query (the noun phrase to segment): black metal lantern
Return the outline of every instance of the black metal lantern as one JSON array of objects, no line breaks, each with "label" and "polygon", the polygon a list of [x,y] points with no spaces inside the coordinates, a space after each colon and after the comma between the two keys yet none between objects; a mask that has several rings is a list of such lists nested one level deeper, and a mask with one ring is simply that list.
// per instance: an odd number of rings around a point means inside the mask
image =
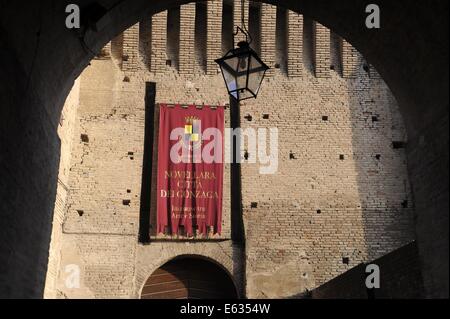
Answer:
[{"label": "black metal lantern", "polygon": [[234,98],[239,101],[251,98],[256,98],[260,89],[264,77],[266,72],[269,68],[259,57],[256,52],[252,49],[247,41],[243,41],[238,44],[238,48],[235,48],[229,51],[223,58],[216,60],[220,67],[227,87],[228,93]]},{"label": "black metal lantern", "polygon": [[[245,27],[244,12],[244,0],[242,0],[241,11],[241,15],[243,30],[239,26],[233,36],[233,48],[225,54],[225,56],[215,61],[219,65],[226,84],[229,95],[233,97],[235,100],[239,101],[251,98],[256,98],[258,94],[266,72],[269,68],[260,58],[256,52],[249,47],[252,41],[251,36]],[[246,40],[239,42],[236,49],[234,38],[240,32],[245,35]]]}]

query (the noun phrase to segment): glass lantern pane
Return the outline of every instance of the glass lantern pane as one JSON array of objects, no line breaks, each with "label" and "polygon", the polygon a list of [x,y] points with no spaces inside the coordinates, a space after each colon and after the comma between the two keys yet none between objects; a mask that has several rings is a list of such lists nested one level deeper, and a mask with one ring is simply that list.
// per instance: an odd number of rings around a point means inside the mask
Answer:
[{"label": "glass lantern pane", "polygon": [[224,64],[226,65],[222,66],[228,70],[228,72],[233,73],[237,71],[238,67],[239,58],[235,56],[236,57],[232,57],[224,59]]},{"label": "glass lantern pane", "polygon": [[240,74],[242,72],[246,72],[248,68],[248,63],[250,56],[248,53],[244,53],[243,55],[242,52],[239,56],[238,61],[238,63],[239,61],[237,70]]},{"label": "glass lantern pane", "polygon": [[247,88],[248,68],[250,67],[249,62],[250,55],[248,54],[243,54],[239,57],[238,70],[237,80],[238,84],[238,88],[242,90]]},{"label": "glass lantern pane", "polygon": [[237,86],[236,78],[229,72],[228,72],[226,68],[222,68],[223,75],[229,92],[231,94],[236,98],[237,98],[236,91],[238,89]]},{"label": "glass lantern pane", "polygon": [[238,76],[237,79],[238,89],[243,90],[247,88],[247,75],[246,73],[242,73],[242,75]]},{"label": "glass lantern pane", "polygon": [[265,66],[260,63],[254,56],[250,60],[250,72],[248,85],[248,89],[250,90],[256,95],[258,94],[263,78],[266,70]]},{"label": "glass lantern pane", "polygon": [[248,90],[246,89],[240,92],[242,93],[239,94],[239,98],[240,100],[244,100],[249,98],[253,98],[255,96]]}]

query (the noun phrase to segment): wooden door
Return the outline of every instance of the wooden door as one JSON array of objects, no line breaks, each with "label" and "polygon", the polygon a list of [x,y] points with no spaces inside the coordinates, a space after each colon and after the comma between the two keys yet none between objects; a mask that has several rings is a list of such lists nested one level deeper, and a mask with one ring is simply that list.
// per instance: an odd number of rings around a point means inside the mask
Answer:
[{"label": "wooden door", "polygon": [[232,281],[228,274],[222,269],[214,263],[202,259],[186,258],[171,261],[154,272],[149,278],[144,286],[141,295],[141,299],[224,299],[237,298],[236,290]]}]

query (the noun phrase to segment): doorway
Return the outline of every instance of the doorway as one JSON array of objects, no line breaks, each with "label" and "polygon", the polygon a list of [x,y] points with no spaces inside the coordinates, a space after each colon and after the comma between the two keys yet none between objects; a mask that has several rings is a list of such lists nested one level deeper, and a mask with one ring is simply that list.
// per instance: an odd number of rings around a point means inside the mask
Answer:
[{"label": "doorway", "polygon": [[229,274],[219,266],[213,262],[201,258],[191,257],[179,257],[167,263],[158,269],[150,276],[145,284],[141,293],[141,299],[234,299],[238,297],[235,286]]}]

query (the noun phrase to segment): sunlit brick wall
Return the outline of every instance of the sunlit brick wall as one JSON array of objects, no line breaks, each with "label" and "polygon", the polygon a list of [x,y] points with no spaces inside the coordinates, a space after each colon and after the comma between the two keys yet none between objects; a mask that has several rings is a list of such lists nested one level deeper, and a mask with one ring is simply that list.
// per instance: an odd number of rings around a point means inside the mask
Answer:
[{"label": "sunlit brick wall", "polygon": [[[216,260],[232,273],[240,289],[249,297],[301,297],[304,293],[332,279],[362,262],[377,258],[413,240],[413,203],[407,175],[404,150],[397,147],[408,140],[395,101],[386,85],[373,70],[364,68],[362,56],[344,40],[337,60],[342,61],[342,70],[331,68],[331,36],[329,30],[317,23],[305,29],[305,17],[288,11],[285,47],[277,47],[277,8],[262,4],[259,21],[253,21],[252,25],[260,25],[256,43],[260,43],[262,58],[273,68],[257,99],[244,102],[241,106],[241,127],[246,128],[278,128],[278,166],[274,175],[260,175],[259,168],[267,164],[242,163],[242,203],[247,241],[245,253],[230,240],[230,166],[225,165],[224,194],[224,232],[220,241],[198,242],[153,242],[149,245],[138,244],[140,198],[144,144],[145,104],[145,82],[156,82],[156,103],[175,103],[221,105],[229,103],[222,77],[212,61],[221,55],[223,3],[215,0],[206,7],[207,34],[197,35],[203,22],[194,17],[198,14],[195,3],[180,7],[179,64],[166,62],[174,43],[168,43],[167,12],[162,12],[129,29],[111,43],[112,59],[95,59],[81,76],[80,100],[77,114],[79,121],[72,135],[71,155],[67,200],[55,210],[65,209],[61,236],[53,239],[52,249],[61,255],[58,271],[50,270],[56,279],[56,289],[46,284],[53,295],[70,298],[81,296],[139,298],[140,287],[154,270],[172,258],[184,254],[197,254]],[[65,268],[69,263],[81,266],[81,290],[71,290],[64,286]],[[206,38],[206,52],[200,52],[206,59],[204,68],[198,67],[195,40]],[[240,1],[233,1],[236,24],[240,19]],[[275,68],[275,62],[287,60],[287,68]],[[152,219],[154,223],[155,196],[152,196]],[[155,140],[157,140],[157,115],[155,121]],[[225,123],[229,127],[229,108]]]}]

